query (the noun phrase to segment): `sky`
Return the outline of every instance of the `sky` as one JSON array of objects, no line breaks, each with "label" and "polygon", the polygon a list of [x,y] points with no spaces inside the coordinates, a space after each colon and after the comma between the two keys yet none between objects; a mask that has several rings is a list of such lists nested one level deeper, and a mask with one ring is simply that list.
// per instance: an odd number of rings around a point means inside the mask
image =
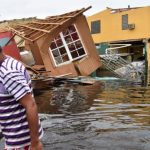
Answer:
[{"label": "sky", "polygon": [[129,4],[131,8],[132,7],[137,7],[146,6],[150,6],[150,0],[0,0],[0,20],[16,19],[23,18],[33,17],[44,18],[48,16],[59,15],[68,12],[83,8],[83,7],[86,8],[90,6],[92,6],[93,7],[84,13],[86,16],[90,16],[107,8],[105,7],[118,8],[127,8]]}]

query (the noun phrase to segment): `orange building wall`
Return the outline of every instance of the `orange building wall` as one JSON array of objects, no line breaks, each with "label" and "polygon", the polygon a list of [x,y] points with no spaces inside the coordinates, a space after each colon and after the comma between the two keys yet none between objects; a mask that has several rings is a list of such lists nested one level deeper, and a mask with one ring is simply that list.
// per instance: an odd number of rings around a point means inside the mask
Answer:
[{"label": "orange building wall", "polygon": [[[107,9],[103,11],[97,13],[87,18],[90,29],[91,27],[91,21],[101,20],[101,33],[93,34],[92,35],[93,38],[95,43],[109,42],[114,41],[128,40],[132,39],[136,39],[149,38],[150,36],[150,6],[146,6],[148,7],[144,7],[132,9],[115,13],[111,13],[111,9]],[[135,24],[135,29],[131,30],[122,30],[122,15],[126,15],[124,14],[128,14],[128,24]]]}]

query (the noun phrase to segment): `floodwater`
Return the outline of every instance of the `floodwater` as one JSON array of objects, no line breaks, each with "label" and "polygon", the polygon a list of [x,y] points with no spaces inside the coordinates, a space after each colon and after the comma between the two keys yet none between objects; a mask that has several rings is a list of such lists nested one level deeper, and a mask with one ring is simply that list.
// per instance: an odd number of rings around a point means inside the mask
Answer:
[{"label": "floodwater", "polygon": [[97,82],[93,85],[65,84],[55,87],[51,87],[47,88],[47,85],[41,89],[39,84],[39,89],[35,89],[36,99],[39,107],[39,111],[41,114],[41,118],[45,133],[43,140],[45,150],[150,150],[150,88],[147,88],[139,86],[135,86],[125,81],[124,82],[116,81],[105,81],[101,82]]},{"label": "floodwater", "polygon": [[65,83],[58,86],[50,86],[49,84],[41,83],[37,83],[35,90],[34,88],[35,98],[38,105],[40,116],[45,133],[43,139],[44,146],[44,150],[150,150],[150,88],[144,87],[138,85],[134,85],[125,81],[119,81],[116,80],[112,81],[99,81],[92,85],[86,85],[72,84]]}]

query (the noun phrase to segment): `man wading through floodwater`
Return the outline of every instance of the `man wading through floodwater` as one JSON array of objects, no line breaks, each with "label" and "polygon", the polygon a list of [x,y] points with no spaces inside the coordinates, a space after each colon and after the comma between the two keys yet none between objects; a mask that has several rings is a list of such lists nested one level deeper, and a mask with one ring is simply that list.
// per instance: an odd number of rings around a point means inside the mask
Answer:
[{"label": "man wading through floodwater", "polygon": [[5,149],[3,150],[43,150],[42,144],[40,140],[42,136],[43,132],[38,116],[37,107],[34,99],[32,95],[31,81],[29,76],[25,68],[21,63],[14,59],[8,56],[5,56],[3,52],[1,46],[0,49],[0,125],[5,141]]}]

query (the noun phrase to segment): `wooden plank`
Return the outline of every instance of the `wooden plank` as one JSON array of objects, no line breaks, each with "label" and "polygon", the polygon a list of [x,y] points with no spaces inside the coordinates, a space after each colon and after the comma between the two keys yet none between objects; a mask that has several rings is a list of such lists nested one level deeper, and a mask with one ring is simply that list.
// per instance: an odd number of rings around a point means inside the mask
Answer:
[{"label": "wooden plank", "polygon": [[[39,34],[39,32],[42,32],[40,31],[38,32],[38,31],[30,29],[27,30],[32,30],[32,31],[28,33],[26,31],[26,36],[30,36],[32,37],[37,35],[36,34]],[[31,34],[34,34],[34,35],[31,36]],[[48,28],[47,26],[46,29]]]},{"label": "wooden plank", "polygon": [[71,73],[65,73],[67,74],[63,74],[55,76],[48,76],[48,78],[58,78],[65,77],[73,74]]},{"label": "wooden plank", "polygon": [[21,25],[19,26],[25,27],[29,29],[31,29],[43,32],[48,33],[49,33],[49,31],[42,29],[40,29],[32,27],[25,25]]},{"label": "wooden plank", "polygon": [[35,30],[23,27],[22,27],[19,25],[20,28],[16,28],[15,30],[21,33],[24,33],[26,36],[32,32],[35,31]]},{"label": "wooden plank", "polygon": [[47,34],[45,33],[44,33],[39,36],[33,39],[33,41],[37,41],[37,40]]},{"label": "wooden plank", "polygon": [[91,6],[90,6],[86,8],[83,8],[77,13],[72,17],[75,17],[81,14],[91,8]]},{"label": "wooden plank", "polygon": [[[48,33],[46,33],[44,33],[36,37],[35,36],[35,35],[32,36],[33,40],[34,41],[35,41],[42,37],[46,34]],[[58,25],[56,26],[50,30],[49,30],[48,34],[49,32],[50,33],[55,29],[59,26]],[[49,27],[48,25],[47,29]],[[38,33],[37,32],[37,34],[38,34]]]},{"label": "wooden plank", "polygon": [[36,33],[34,32],[38,32],[34,30],[32,32],[26,33],[26,36],[31,36],[29,35]]},{"label": "wooden plank", "polygon": [[18,36],[31,42],[33,42],[33,40],[29,38],[25,37],[25,35],[24,35],[20,32],[11,27],[9,27],[14,33],[15,34],[19,35]]},{"label": "wooden plank", "polygon": [[32,23],[44,25],[61,25],[63,23],[54,23],[50,22],[52,23],[48,22],[47,23],[45,22],[34,22],[36,21],[32,22]]},{"label": "wooden plank", "polygon": [[33,39],[35,41],[34,39],[39,36],[45,34],[43,35],[47,34],[39,31],[37,31],[29,35],[31,39]]},{"label": "wooden plank", "polygon": [[92,85],[97,81],[91,80],[86,80],[78,79],[74,79],[72,80],[68,80],[68,82],[76,83],[88,85]]},{"label": "wooden plank", "polygon": [[32,34],[38,31],[32,29],[28,29],[26,28],[25,32],[24,30],[26,37],[28,37]]},{"label": "wooden plank", "polygon": [[52,18],[58,19],[69,18],[73,18],[75,16],[69,16],[65,15],[67,16],[63,15],[65,16],[51,16],[47,18],[50,19],[54,19]]},{"label": "wooden plank", "polygon": [[[46,34],[46,33],[43,34],[34,39],[34,41],[38,40],[40,38]],[[57,26],[50,30],[49,33],[50,33],[58,27],[58,24]]]},{"label": "wooden plank", "polygon": [[[52,79],[64,79],[64,77],[71,75],[73,74],[71,73],[66,73],[68,74],[64,74],[56,76],[48,76],[44,79],[42,80],[44,81],[48,81]],[[67,79],[67,78],[66,77],[66,79]]]},{"label": "wooden plank", "polygon": [[46,26],[48,25],[43,25],[43,28],[47,30],[48,31],[49,31],[56,27],[57,26],[50,25]]},{"label": "wooden plank", "polygon": [[[41,22],[34,21],[31,23],[35,24],[33,23],[37,24],[42,25],[55,25],[57,26],[52,29],[48,31],[49,30],[41,29],[36,27],[32,27],[28,25],[20,25],[18,26],[23,27],[27,29],[19,29],[24,31],[22,32],[25,32],[25,34],[21,34],[23,33],[14,28],[10,27],[16,34],[24,39],[29,40],[27,41],[32,41],[32,42],[36,40],[37,40],[43,36],[47,33],[50,33],[58,27],[60,26],[58,25],[61,25],[65,23],[71,19],[71,20],[75,17],[79,15],[90,8],[91,8],[91,6],[85,9],[86,8],[84,8],[80,10],[64,14],[65,15],[55,16],[49,17],[49,20],[44,20],[44,19],[41,21],[50,21],[50,19],[56,19],[54,20],[59,21],[60,18],[61,19],[69,18],[64,21],[62,21],[60,20],[62,22],[43,22],[45,23]],[[45,32],[44,33],[33,39],[31,39],[35,36],[34,31],[32,31],[28,33],[26,33],[30,30],[29,29],[37,31]],[[30,35],[33,34],[34,34],[34,36]],[[27,37],[27,36],[31,36],[32,37]],[[69,15],[72,14],[74,15]],[[38,32],[37,34],[39,34]]]}]

